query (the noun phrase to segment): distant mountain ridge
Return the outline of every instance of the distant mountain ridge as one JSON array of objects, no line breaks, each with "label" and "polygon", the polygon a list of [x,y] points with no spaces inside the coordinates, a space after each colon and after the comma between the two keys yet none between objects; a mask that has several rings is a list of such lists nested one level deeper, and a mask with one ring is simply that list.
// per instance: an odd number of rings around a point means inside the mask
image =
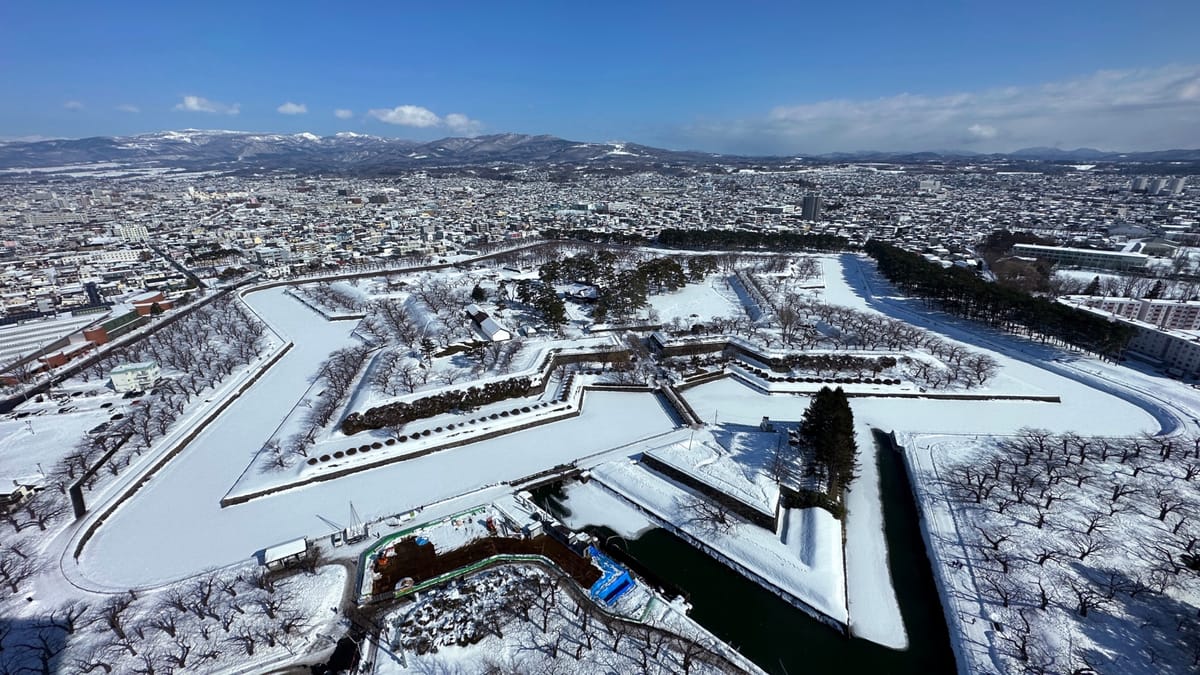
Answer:
[{"label": "distant mountain ridge", "polygon": [[1149,152],[1119,153],[1088,149],[1027,148],[1006,154],[984,154],[950,151],[926,152],[860,152],[805,156],[754,157],[662,149],[631,143],[592,143],[572,141],[548,135],[498,134],[473,137],[454,137],[425,142],[345,132],[323,137],[308,133],[278,134],[187,129],[128,136],[0,142],[0,169],[16,170],[111,163],[116,167],[164,167],[185,169],[331,171],[379,171],[429,167],[505,164],[528,166],[572,164],[625,166],[652,165],[686,166],[690,165],[873,161],[916,163],[955,161],[1143,162],[1200,162],[1200,150],[1169,150]]},{"label": "distant mountain ridge", "polygon": [[100,137],[0,143],[0,169],[42,168],[109,162],[125,166],[233,169],[246,168],[312,170],[370,169],[391,166],[398,168],[503,163],[526,165],[565,163],[609,163],[659,161],[690,163],[713,160],[714,154],[670,151],[629,143],[580,143],[546,135],[498,134],[466,138],[457,137],[425,142],[348,133],[322,137],[311,134],[268,134],[187,129],[121,137]]}]

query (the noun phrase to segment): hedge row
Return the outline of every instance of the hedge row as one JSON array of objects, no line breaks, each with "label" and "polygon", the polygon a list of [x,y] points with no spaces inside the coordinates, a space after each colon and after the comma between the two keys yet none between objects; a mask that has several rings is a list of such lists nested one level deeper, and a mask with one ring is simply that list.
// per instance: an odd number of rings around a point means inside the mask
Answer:
[{"label": "hedge row", "polygon": [[771,382],[806,383],[839,384],[864,384],[887,385],[897,385],[901,383],[901,379],[885,378],[852,378],[844,377],[830,378],[783,376],[770,375],[767,371],[750,366],[742,366],[747,370],[764,380]]},{"label": "hedge row", "polygon": [[390,438],[383,442],[375,442],[352,447],[329,454],[323,454],[317,457],[310,457],[307,461],[308,466],[315,465],[380,449],[385,445],[390,446],[449,431],[486,421],[510,417],[531,412],[540,408],[548,407],[553,402],[543,402],[529,406],[525,406],[488,415],[470,419],[465,422],[453,423],[407,434],[401,434],[394,438]]}]

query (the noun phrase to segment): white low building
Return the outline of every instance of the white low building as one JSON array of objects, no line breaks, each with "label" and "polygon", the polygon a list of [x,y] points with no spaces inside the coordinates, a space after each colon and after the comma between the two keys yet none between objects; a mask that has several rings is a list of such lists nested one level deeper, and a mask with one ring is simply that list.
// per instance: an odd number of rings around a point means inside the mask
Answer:
[{"label": "white low building", "polygon": [[120,393],[149,389],[160,376],[160,367],[157,362],[148,361],[136,363],[124,364],[113,369],[110,373],[110,378],[116,391]]},{"label": "white low building", "polygon": [[471,303],[465,309],[466,314],[472,319],[477,330],[490,341],[497,342],[511,340],[513,336],[511,332],[490,316],[475,304]]}]

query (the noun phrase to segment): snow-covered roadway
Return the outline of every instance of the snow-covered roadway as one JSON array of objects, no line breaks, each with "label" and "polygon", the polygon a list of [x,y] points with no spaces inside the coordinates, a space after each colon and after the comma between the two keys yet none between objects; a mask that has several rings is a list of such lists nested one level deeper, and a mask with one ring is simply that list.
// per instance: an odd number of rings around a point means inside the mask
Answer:
[{"label": "snow-covered roadway", "polygon": [[345,522],[351,502],[366,519],[396,513],[508,480],[672,429],[675,425],[653,395],[594,392],[588,396],[583,413],[576,418],[331,481],[300,488],[223,509],[218,502],[308,386],[311,378],[329,353],[347,344],[354,322],[328,322],[285,294],[282,287],[249,294],[245,300],[276,330],[296,346],[184,450],[99,527],[75,564],[67,553],[63,568],[76,584],[100,590],[152,586],[189,576],[201,570],[245,561],[261,549],[284,540],[329,531],[317,516]]}]

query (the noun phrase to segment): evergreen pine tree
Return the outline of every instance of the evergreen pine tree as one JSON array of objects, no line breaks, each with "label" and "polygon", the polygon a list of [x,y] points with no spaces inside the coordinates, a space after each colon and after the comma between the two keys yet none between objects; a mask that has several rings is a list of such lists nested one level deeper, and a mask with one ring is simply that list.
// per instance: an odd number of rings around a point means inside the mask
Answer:
[{"label": "evergreen pine tree", "polygon": [[803,415],[800,430],[812,449],[814,461],[823,469],[828,482],[829,495],[836,499],[855,477],[857,448],[854,438],[853,417],[845,392],[839,387],[835,391],[824,386],[814,397]]}]

